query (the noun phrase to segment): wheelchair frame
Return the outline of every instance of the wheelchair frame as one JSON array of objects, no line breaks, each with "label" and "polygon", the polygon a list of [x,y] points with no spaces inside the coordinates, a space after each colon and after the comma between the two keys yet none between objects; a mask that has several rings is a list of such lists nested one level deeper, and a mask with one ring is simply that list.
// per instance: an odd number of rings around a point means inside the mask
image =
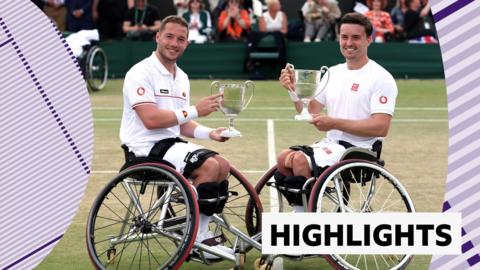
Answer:
[{"label": "wheelchair frame", "polygon": [[[157,269],[177,269],[186,259],[208,264],[215,262],[206,258],[205,253],[213,254],[222,259],[234,262],[234,269],[241,269],[245,262],[246,252],[253,248],[261,251],[261,223],[262,205],[259,197],[266,186],[275,187],[279,198],[280,212],[287,211],[281,193],[272,180],[277,167],[275,166],[268,170],[259,180],[254,188],[239,171],[232,167],[231,174],[240,183],[233,186],[245,189],[246,194],[239,196],[237,191],[229,191],[229,203],[231,198],[249,196],[245,211],[244,224],[238,225],[231,222],[227,211],[211,216],[215,229],[215,233],[226,232],[230,234],[229,245],[235,251],[233,255],[195,241],[199,217],[197,197],[189,181],[169,166],[159,163],[144,163],[132,167],[136,169],[165,171],[180,187],[170,184],[166,193],[159,193],[157,187],[157,200],[153,205],[153,210],[143,211],[140,200],[135,197],[141,193],[125,186],[130,201],[127,212],[117,236],[96,241],[96,229],[95,224],[99,209],[113,186],[123,181],[118,182],[121,176],[133,172],[130,168],[123,171],[107,185],[97,198],[90,212],[87,225],[87,245],[90,257],[96,268],[103,269],[115,264],[114,260],[119,254],[109,254],[108,248],[100,256],[107,255],[106,263],[100,259],[96,249],[96,243],[110,242],[110,246],[123,245],[124,249],[132,242],[153,239],[158,241],[156,233],[169,239],[178,250],[173,256],[168,252],[166,266],[162,265]],[[336,206],[329,212],[371,212],[375,210],[372,199],[382,187],[376,183],[384,178],[385,183],[393,185],[387,200],[396,190],[405,206],[400,205],[401,211],[414,212],[415,208],[406,190],[396,178],[381,166],[382,162],[378,159],[376,163],[357,159],[347,159],[336,163],[325,170],[317,179],[309,178],[301,190],[293,189],[288,191],[301,194],[305,211],[324,212],[321,201],[325,198]],[[375,263],[377,269],[405,269],[412,257],[409,253],[400,255],[382,256],[377,260],[374,254],[371,263]],[[353,260],[342,255],[328,254],[323,256],[335,269],[362,269],[360,262],[367,264],[367,255],[361,255]],[[255,261],[255,269],[272,269],[274,258],[281,256],[296,260],[319,256],[311,255],[294,256],[290,255],[264,255]],[[348,205],[353,197],[353,190],[349,187],[355,184],[360,190],[363,186],[369,191],[358,209]],[[187,226],[188,217],[184,218],[185,224],[181,221],[183,217],[176,217],[170,202],[188,203],[189,220],[194,223]],[[126,184],[133,183],[141,186],[161,183],[147,180],[132,180]],[[345,178],[345,170],[350,170],[353,179]],[[158,215],[158,222],[150,222],[149,217]],[[176,228],[163,225],[177,221]],[[307,189],[312,186],[310,198],[307,197]],[[134,264],[138,248],[128,269]],[[180,198],[175,189],[179,189],[184,199]],[[369,179],[355,179],[364,176]],[[143,269],[140,261],[138,269]],[[116,268],[120,265],[121,255]],[[165,227],[170,231],[162,231]],[[150,263],[150,255],[146,253]],[[379,263],[385,266],[379,268]],[[125,235],[127,228],[129,233]],[[188,202],[189,197],[192,201]]]},{"label": "wheelchair frame", "polygon": [[80,55],[79,60],[83,75],[88,87],[92,91],[98,91],[104,88],[108,79],[108,60],[106,55],[103,49],[94,43],[95,44],[85,46],[81,56]]}]

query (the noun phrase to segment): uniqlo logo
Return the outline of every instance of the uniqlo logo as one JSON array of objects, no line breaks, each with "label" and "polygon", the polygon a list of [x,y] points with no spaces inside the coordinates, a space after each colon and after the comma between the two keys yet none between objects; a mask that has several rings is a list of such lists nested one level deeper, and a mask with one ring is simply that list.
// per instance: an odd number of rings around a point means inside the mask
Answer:
[{"label": "uniqlo logo", "polygon": [[325,151],[324,152],[328,155],[332,154],[332,152],[329,148],[325,147],[324,147],[321,149]]},{"label": "uniqlo logo", "polygon": [[353,82],[351,89],[351,91],[358,91],[359,85],[360,84],[354,83]]}]

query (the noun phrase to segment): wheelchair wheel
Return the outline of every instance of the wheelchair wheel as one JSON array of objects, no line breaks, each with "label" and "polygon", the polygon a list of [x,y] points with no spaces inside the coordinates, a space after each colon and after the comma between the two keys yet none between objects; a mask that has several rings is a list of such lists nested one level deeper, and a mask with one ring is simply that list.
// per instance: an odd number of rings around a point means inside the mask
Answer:
[{"label": "wheelchair wheel", "polygon": [[[223,214],[226,220],[246,235],[252,236],[261,231],[261,215],[263,211],[261,202],[254,188],[242,174],[235,168],[231,166],[230,175],[228,179],[229,183],[229,197],[224,207]],[[223,233],[227,239],[226,246],[232,248],[237,247],[236,238],[237,236],[227,230],[223,230]]]},{"label": "wheelchair wheel", "polygon": [[101,90],[105,85],[107,81],[108,73],[108,63],[107,58],[105,52],[99,46],[94,46],[90,48],[87,54],[85,64],[85,78],[90,89],[94,91]]},{"label": "wheelchair wheel", "polygon": [[[309,203],[309,210],[312,212],[348,212],[362,213],[371,212],[415,212],[414,205],[407,192],[398,179],[382,167],[376,164],[361,160],[345,160],[331,166],[321,175],[314,185]],[[333,254],[325,256],[329,263],[338,269],[405,269],[413,255],[405,254],[371,255]]]},{"label": "wheelchair wheel", "polygon": [[96,269],[177,269],[189,255],[194,243],[198,224],[198,206],[196,197],[190,183],[167,165],[152,163],[145,163],[130,168],[123,171],[111,181],[107,185],[100,193],[94,203],[88,217],[86,232],[87,248],[91,259]]}]

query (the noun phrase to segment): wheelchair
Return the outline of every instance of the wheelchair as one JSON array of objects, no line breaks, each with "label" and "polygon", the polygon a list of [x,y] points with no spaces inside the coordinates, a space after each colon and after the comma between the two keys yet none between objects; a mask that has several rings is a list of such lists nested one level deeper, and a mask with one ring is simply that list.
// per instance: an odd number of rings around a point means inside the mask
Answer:
[{"label": "wheelchair", "polygon": [[[138,163],[123,170],[104,187],[95,200],[88,216],[86,232],[87,249],[92,262],[96,269],[177,269],[186,261],[195,261],[207,264],[228,260],[234,262],[237,270],[244,264],[246,253],[253,247],[261,249],[259,242],[252,240],[260,230],[262,207],[259,199],[253,187],[241,173],[232,166],[230,171],[228,199],[222,214],[214,214],[209,227],[215,234],[224,236],[224,245],[234,251],[235,255],[212,248],[206,244],[195,242],[199,220],[199,215],[197,195],[190,181],[179,174],[168,162],[154,162],[138,159]],[[206,258],[205,253],[216,254],[220,258],[215,260]],[[248,212],[249,221],[246,222],[246,207],[247,203],[252,203]]]},{"label": "wheelchair", "polygon": [[98,91],[104,88],[106,84],[108,76],[108,62],[107,57],[103,49],[98,46],[98,42],[92,42],[92,44],[90,45],[83,46],[83,51],[78,59],[84,78],[87,83],[88,87],[91,91]]},{"label": "wheelchair", "polygon": [[[292,212],[292,207],[283,195],[287,188],[283,186],[277,186],[273,177],[277,169],[274,165],[259,180],[254,188],[242,174],[234,167],[230,168],[228,197],[223,213],[213,215],[209,227],[217,235],[223,235],[224,245],[234,251],[234,255],[195,241],[199,222],[198,197],[190,181],[181,175],[167,162],[152,162],[146,159],[138,159],[136,164],[124,169],[104,187],[95,200],[88,216],[86,232],[87,249],[92,262],[96,269],[178,269],[185,261],[196,261],[207,265],[224,260],[233,261],[235,270],[243,268],[247,252],[253,248],[261,251],[261,218],[264,206],[268,207],[275,206],[279,212]],[[312,177],[307,180],[301,189],[289,189],[288,191],[301,196],[305,212],[415,212],[413,202],[399,180],[386,170],[379,154],[362,148],[351,147],[345,152],[340,161],[325,169],[318,178]],[[413,257],[408,254],[364,255],[328,254],[322,256],[336,269],[404,269]],[[255,270],[271,270],[275,258],[281,256],[298,261],[319,256],[315,255],[301,255],[275,254],[261,256],[254,264]],[[278,202],[263,200],[264,204],[259,199],[273,196],[278,196]],[[207,259],[206,253],[216,255],[219,259]]]},{"label": "wheelchair", "polygon": [[[312,177],[307,180],[301,189],[295,189],[283,186],[277,186],[274,175],[277,170],[276,165],[268,170],[260,179],[255,187],[256,191],[261,198],[270,198],[270,200],[264,200],[263,208],[277,212],[293,212],[293,207],[288,202],[284,195],[286,190],[301,198],[305,212],[327,212],[356,213],[383,212],[415,212],[413,202],[408,193],[399,180],[383,167],[385,162],[380,159],[380,150],[375,152],[358,147],[349,147],[338,162],[324,169],[318,178]],[[336,269],[405,269],[413,256],[408,254],[368,255],[336,254],[321,255]],[[255,269],[271,269],[275,258],[280,255],[264,255],[255,262]],[[309,258],[317,257],[317,255],[281,255],[290,259],[298,261]],[[247,206],[247,213],[254,210],[249,208],[250,202]],[[250,222],[249,217],[246,222]]]}]

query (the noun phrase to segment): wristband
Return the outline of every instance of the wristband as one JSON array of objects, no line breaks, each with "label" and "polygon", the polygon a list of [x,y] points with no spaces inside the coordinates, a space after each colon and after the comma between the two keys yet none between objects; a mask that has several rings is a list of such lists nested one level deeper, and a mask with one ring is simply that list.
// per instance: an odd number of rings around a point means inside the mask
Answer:
[{"label": "wristband", "polygon": [[289,89],[288,93],[290,97],[290,99],[294,102],[300,101],[300,100],[297,95],[294,91],[290,91]]},{"label": "wristband", "polygon": [[191,107],[174,110],[174,112],[176,116],[178,124],[181,125],[189,121],[198,117],[198,113],[195,106],[189,106]]},{"label": "wristband", "polygon": [[202,125],[198,125],[195,129],[193,134],[194,138],[199,139],[210,139],[210,133],[215,129],[209,128],[207,127]]}]

